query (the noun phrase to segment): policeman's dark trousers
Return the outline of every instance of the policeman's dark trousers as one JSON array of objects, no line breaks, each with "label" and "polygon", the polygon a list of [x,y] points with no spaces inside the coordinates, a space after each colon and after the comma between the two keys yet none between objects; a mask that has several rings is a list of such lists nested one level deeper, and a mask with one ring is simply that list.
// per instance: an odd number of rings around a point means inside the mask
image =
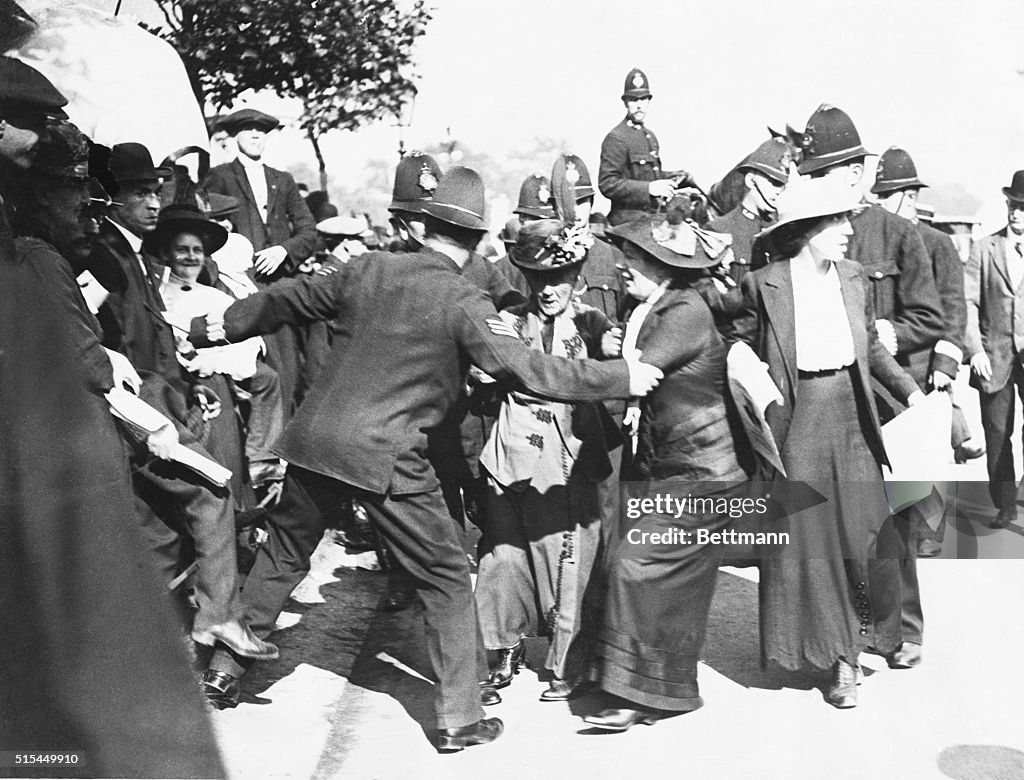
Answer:
[{"label": "policeman's dark trousers", "polygon": [[993,393],[980,393],[980,408],[986,443],[990,497],[997,508],[1011,507],[1018,498],[1024,497],[1018,490],[1014,468],[1012,446],[1015,395],[1020,395],[1024,403],[1024,371],[1016,360],[1009,379],[1002,388]]},{"label": "policeman's dark trousers", "polygon": [[[268,536],[243,587],[242,602],[248,624],[260,638],[269,635],[292,590],[310,570],[310,557],[327,527],[336,519],[345,499],[358,498],[399,564],[415,578],[418,596],[422,605],[428,654],[437,683],[435,688],[438,729],[457,728],[475,723],[484,716],[479,701],[478,675],[485,666],[475,609],[468,561],[460,543],[460,530],[449,515],[439,488],[422,494],[395,496],[366,493],[342,482],[292,465],[288,468],[281,500],[270,513],[267,525]],[[240,678],[247,665],[226,650],[216,651],[209,668]]]}]

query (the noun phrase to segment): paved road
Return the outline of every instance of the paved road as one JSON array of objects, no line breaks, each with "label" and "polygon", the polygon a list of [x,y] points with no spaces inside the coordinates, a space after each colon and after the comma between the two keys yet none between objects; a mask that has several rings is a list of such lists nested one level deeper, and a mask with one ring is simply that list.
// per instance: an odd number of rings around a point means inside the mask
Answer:
[{"label": "paved road", "polygon": [[[757,600],[753,569],[722,569],[699,678],[706,705],[702,710],[623,734],[591,734],[580,717],[598,704],[592,696],[567,704],[538,702],[543,685],[533,671],[524,671],[504,693],[504,702],[488,711],[505,719],[507,732],[498,742],[453,755],[436,755],[427,737],[434,720],[418,610],[389,615],[375,611],[384,589],[384,575],[348,567],[354,562],[337,545],[323,544],[311,579],[301,588],[300,598],[323,603],[298,604],[282,620],[291,626],[274,635],[283,652],[280,661],[257,666],[245,682],[243,703],[235,710],[212,715],[233,778],[468,779],[524,778],[534,774],[595,778],[674,777],[721,778],[1024,778],[1024,681],[1017,656],[1024,645],[1024,564],[1019,560],[927,560],[919,564],[927,621],[924,666],[910,671],[890,671],[880,658],[864,655],[861,660],[870,671],[860,693],[861,707],[848,711],[835,710],[822,700],[823,678],[762,672],[758,662]],[[961,534],[947,535],[947,549]]]}]

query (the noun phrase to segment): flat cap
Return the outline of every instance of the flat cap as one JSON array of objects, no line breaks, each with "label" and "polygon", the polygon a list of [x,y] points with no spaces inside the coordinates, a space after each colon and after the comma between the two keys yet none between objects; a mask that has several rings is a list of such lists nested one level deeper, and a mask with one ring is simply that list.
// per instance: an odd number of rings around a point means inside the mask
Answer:
[{"label": "flat cap", "polygon": [[234,136],[247,126],[253,126],[268,132],[281,126],[280,121],[275,117],[259,110],[247,108],[235,112],[221,119],[217,126]]},{"label": "flat cap", "polygon": [[0,118],[8,118],[13,114],[32,114],[62,118],[67,118],[66,113],[62,109],[69,102],[44,75],[34,68],[16,59],[0,55],[0,110],[9,116],[0,115]]}]

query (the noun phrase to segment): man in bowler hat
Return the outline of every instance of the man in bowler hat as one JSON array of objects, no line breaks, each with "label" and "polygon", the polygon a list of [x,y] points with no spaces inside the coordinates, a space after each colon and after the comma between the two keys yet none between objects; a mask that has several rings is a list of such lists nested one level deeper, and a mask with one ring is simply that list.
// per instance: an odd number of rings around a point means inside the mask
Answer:
[{"label": "man in bowler hat", "polygon": [[[194,319],[192,342],[233,341],[289,323],[341,318],[351,327],[352,339],[332,349],[327,365],[286,430],[276,450],[290,463],[281,502],[270,513],[268,537],[246,582],[243,597],[256,632],[268,635],[291,591],[309,569],[309,557],[342,499],[357,495],[394,556],[415,579],[423,610],[430,663],[434,671],[439,750],[452,751],[496,740],[504,727],[499,719],[483,719],[478,686],[486,662],[481,652],[468,563],[426,454],[426,431],[440,422],[456,401],[470,361],[494,376],[517,378],[528,389],[551,397],[589,399],[647,393],[661,373],[641,363],[560,360],[536,352],[515,341],[492,335],[484,320],[496,313],[484,293],[457,273],[469,259],[485,229],[483,183],[474,171],[456,167],[440,181],[432,202],[424,205],[425,245],[419,252],[403,254],[369,253],[353,259],[335,274],[305,278],[292,285],[271,287],[228,308],[222,319]],[[230,654],[216,652],[204,680],[212,696],[237,697],[237,681],[246,667]]]},{"label": "man in bowler hat", "polygon": [[655,133],[645,126],[647,110],[652,97],[647,75],[638,68],[634,68],[627,74],[621,99],[626,109],[626,116],[606,136],[602,144],[598,181],[600,192],[612,202],[608,217],[609,223],[613,226],[626,223],[656,209],[658,199],[671,199],[676,187],[694,183],[686,171],[669,172],[662,169],[659,143]]},{"label": "man in bowler hat", "polygon": [[1004,529],[1017,519],[1017,502],[1024,497],[1024,489],[1017,486],[1011,442],[1016,393],[1024,397],[1024,283],[1024,169],[1014,172],[1010,186],[1002,189],[1007,205],[1007,224],[1003,229],[976,242],[972,248],[965,272],[965,291],[967,303],[966,349],[972,370],[971,384],[980,391],[982,421],[985,432],[990,495],[998,511],[991,527]]}]

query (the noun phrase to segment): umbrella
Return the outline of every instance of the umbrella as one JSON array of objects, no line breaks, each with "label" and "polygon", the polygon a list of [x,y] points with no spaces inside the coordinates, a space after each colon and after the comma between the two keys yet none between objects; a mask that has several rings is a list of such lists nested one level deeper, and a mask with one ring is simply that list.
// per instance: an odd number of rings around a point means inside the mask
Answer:
[{"label": "umbrella", "polygon": [[[76,3],[53,4],[34,1],[21,3],[38,25],[34,33],[10,53],[45,74],[70,102],[65,109],[71,120],[96,142],[110,146],[121,142],[134,141],[144,144],[158,161],[189,147],[209,151],[205,122],[178,53],[166,42],[138,26],[104,12]],[[6,28],[5,6],[18,6],[9,0],[0,0],[0,28]]]}]

